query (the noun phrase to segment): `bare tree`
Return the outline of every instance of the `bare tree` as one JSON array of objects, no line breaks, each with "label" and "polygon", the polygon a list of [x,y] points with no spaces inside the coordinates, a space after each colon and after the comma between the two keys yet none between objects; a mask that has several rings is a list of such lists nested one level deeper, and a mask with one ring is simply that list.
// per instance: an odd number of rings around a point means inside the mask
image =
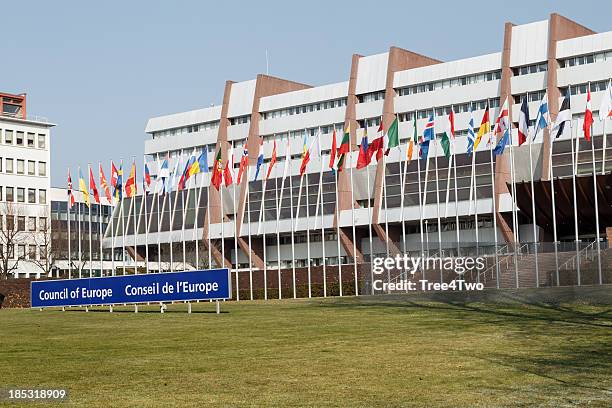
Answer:
[{"label": "bare tree", "polygon": [[61,221],[56,222],[55,225],[51,225],[48,220],[46,212],[42,212],[39,218],[39,223],[38,228],[30,232],[33,241],[38,248],[39,254],[37,257],[31,257],[30,260],[35,265],[47,276],[51,276],[53,270],[57,264],[58,260],[68,259],[68,239],[66,226],[60,225]]},{"label": "bare tree", "polygon": [[24,260],[26,256],[25,251],[16,250],[20,245],[24,245],[27,241],[28,236],[25,230],[25,217],[23,217],[23,208],[11,202],[0,203],[0,279],[8,279],[11,273],[17,270],[20,261]]}]

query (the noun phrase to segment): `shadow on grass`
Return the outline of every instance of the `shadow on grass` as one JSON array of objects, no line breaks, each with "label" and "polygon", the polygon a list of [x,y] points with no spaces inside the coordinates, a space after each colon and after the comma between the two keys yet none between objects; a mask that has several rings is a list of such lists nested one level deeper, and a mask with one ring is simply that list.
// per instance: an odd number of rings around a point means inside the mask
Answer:
[{"label": "shadow on grass", "polygon": [[[114,309],[112,313],[128,314],[170,314],[189,314],[187,310],[167,309],[162,313],[158,310],[140,310],[136,313],[132,310],[118,309]],[[65,313],[66,312],[71,313],[102,313],[111,314],[110,310],[95,309],[91,309],[87,312],[83,309],[66,309]],[[212,310],[192,310],[192,314],[216,314],[216,311]],[[219,314],[229,314],[230,312],[226,310],[221,310]]]}]

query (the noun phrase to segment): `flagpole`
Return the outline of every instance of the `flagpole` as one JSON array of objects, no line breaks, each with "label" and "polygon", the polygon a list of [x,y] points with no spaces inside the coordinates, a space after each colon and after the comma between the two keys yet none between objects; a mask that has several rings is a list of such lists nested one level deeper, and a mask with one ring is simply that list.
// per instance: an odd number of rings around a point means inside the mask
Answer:
[{"label": "flagpole", "polygon": [[[408,254],[407,247],[407,241],[405,219],[405,195],[406,185],[407,171],[409,164],[408,153],[409,155],[409,145],[411,141],[410,137],[409,137],[405,155],[403,160],[400,159],[400,172],[399,176],[400,180],[400,195],[401,193],[400,202],[400,218],[402,229],[402,236],[403,244],[402,246],[404,254]],[[399,119],[396,114],[396,119],[398,122],[398,129],[399,127]],[[403,171],[402,168],[402,161],[404,162]]]},{"label": "flagpole", "polygon": [[[539,241],[537,237],[537,223],[535,201],[533,169],[533,160],[532,145],[533,139],[529,133],[529,124],[526,117],[525,117],[527,129],[526,128],[527,132],[526,136],[529,140],[529,154],[531,190],[532,212],[534,249],[535,257],[536,286],[539,287],[539,272],[538,247]],[[525,98],[526,103],[527,107],[527,115],[529,112],[528,101],[529,92],[527,92]],[[537,132],[538,123],[537,125],[537,118],[536,120],[534,132]]]},{"label": "flagpole", "polygon": [[[595,207],[596,233],[595,235],[597,244],[598,273],[598,282],[601,286],[603,282],[601,260],[600,227],[598,198],[597,179],[596,163],[595,159],[594,142],[593,121],[591,121],[590,130],[592,160],[593,176],[594,199]],[[590,93],[590,81],[588,85]],[[605,129],[605,120],[604,122],[604,131]],[[605,169],[605,162],[604,165],[604,171]]]},{"label": "flagpole", "polygon": [[253,277],[252,252],[251,221],[250,193],[250,165],[247,165],[246,171],[247,173],[246,180],[247,190],[246,194],[247,204],[248,237],[249,247],[248,255],[249,261],[249,272],[250,294],[250,300],[253,300]]},{"label": "flagpole", "polygon": [[555,195],[554,182],[553,161],[552,161],[554,141],[554,137],[552,134],[552,124],[547,124],[549,132],[550,145],[549,162],[549,172],[551,192],[552,220],[553,218],[553,236],[554,242],[555,260],[555,264],[556,282],[557,286],[560,286],[559,266],[558,255],[558,240],[557,231],[556,214]]},{"label": "flagpole", "polygon": [[[336,203],[335,207],[337,244],[338,266],[338,275],[339,291],[339,295],[341,298],[343,294],[342,289],[342,258],[341,253],[340,230],[340,213],[338,207],[339,198],[338,185],[338,168],[334,169],[332,166],[335,180],[335,191]],[[335,134],[336,130],[336,126],[334,123],[333,131]],[[336,152],[337,154],[337,147]],[[336,158],[333,159],[336,160]]]},{"label": "flagpole", "polygon": [[[233,179],[233,197],[234,223],[234,240],[235,262],[235,274],[236,296],[236,300],[239,301],[240,300],[239,289],[239,274],[238,251],[238,240],[240,235],[240,231],[238,230],[237,215],[237,211],[236,190],[238,186],[238,181]],[[235,153],[233,140],[231,144],[232,154],[232,175],[233,177],[235,169],[234,166],[234,161]]]},{"label": "flagpole", "polygon": [[125,230],[124,207],[124,201],[123,187],[124,183],[123,172],[123,159],[121,159],[120,170],[121,168],[121,182],[119,194],[120,198],[120,209],[122,228],[121,226],[122,232],[122,261],[123,275],[126,275],[126,270],[125,247]]},{"label": "flagpole", "polygon": [[[99,241],[100,253],[99,251],[100,259],[100,273],[102,277],[103,275],[103,251],[102,238],[103,240],[102,231],[102,206],[101,202],[102,198],[100,197],[98,216],[99,232]],[[99,162],[99,169],[101,166],[101,162]]]},{"label": "flagpole", "polygon": [[[81,224],[81,204],[80,200],[77,204],[77,211],[78,223],[77,227],[78,231],[78,262],[79,260],[78,269],[79,279],[82,278],[82,247]],[[79,166],[78,172],[79,170],[78,176],[80,179],[81,171]],[[79,191],[81,195],[81,202],[83,194]]]},{"label": "flagpole", "polygon": [[[370,163],[367,159],[367,154],[364,150],[363,141],[363,135],[362,137],[362,142],[359,149],[365,153],[366,157],[366,161],[368,161],[365,166],[366,170],[366,185],[367,187],[366,196],[368,207],[368,230],[370,258],[370,267],[371,289],[371,294],[374,295],[374,275],[373,270],[371,266],[373,262],[374,254],[373,243],[373,239],[372,222],[374,222],[372,213],[370,191],[370,180],[369,171]],[[367,135],[367,123],[364,124],[366,125],[365,130]],[[352,181],[351,183],[351,189],[353,186]],[[352,163],[352,157],[351,159],[351,165]]]},{"label": "flagpole", "polygon": [[[90,278],[93,277],[93,260],[92,253],[93,255],[92,244],[92,239],[91,216],[91,207],[93,204],[90,198],[90,204],[88,210],[88,223],[89,245],[89,264]],[[91,178],[90,176],[88,184],[88,193],[92,192],[91,191]],[[88,169],[91,176],[91,166],[92,164],[88,163]]]},{"label": "flagpole", "polygon": [[[417,157],[417,169],[418,189],[419,211],[419,227],[420,231],[421,253],[422,258],[425,252],[424,247],[423,213],[424,207],[423,203],[421,179],[421,159],[420,154]],[[417,132],[417,112],[415,109],[414,114],[414,121],[413,140]],[[425,270],[423,267],[423,274],[422,278],[425,279]],[[419,152],[421,148],[419,143]]]},{"label": "flagpole", "polygon": [[[574,215],[575,239],[576,262],[577,270],[577,283],[579,287],[581,284],[581,276],[580,260],[579,239],[578,218],[577,207],[577,198],[576,175],[578,168],[578,152],[579,146],[578,141],[574,142],[574,129],[573,120],[570,119],[570,133],[571,137],[572,159],[572,173],[573,193]],[[576,136],[576,140],[578,139]]]},{"label": "flagpole", "polygon": [[[359,296],[358,289],[357,263],[356,242],[356,237],[355,214],[354,212],[355,208],[354,187],[353,180],[353,173],[354,161],[352,149],[352,142],[350,134],[350,121],[349,123],[349,152],[351,160],[350,174],[351,194],[351,207],[352,221],[353,243],[353,258],[354,266],[355,292],[355,296]],[[371,224],[371,218],[370,221]]]},{"label": "flagpole", "polygon": [[496,286],[499,290],[500,285],[500,281],[498,257],[498,239],[497,226],[496,213],[497,211],[495,191],[495,169],[493,159],[493,147],[491,129],[490,120],[491,122],[490,109],[490,101],[489,99],[486,107],[487,111],[486,111],[488,126],[489,145],[490,159],[491,193],[492,203],[492,214],[494,229],[494,254],[496,269]]},{"label": "flagpole", "polygon": [[[512,200],[513,226],[514,248],[514,256],[515,278],[516,288],[519,288],[518,255],[518,250],[520,250],[518,227],[519,229],[518,219],[516,197],[516,180],[514,154],[514,147],[512,133],[512,122],[508,111],[508,128],[507,130],[509,139],[510,149],[511,184]],[[538,278],[536,273],[536,282]]]},{"label": "flagpole", "polygon": [[[433,134],[434,138],[434,163],[436,179],[436,193],[437,215],[438,236],[439,252],[439,256],[442,257],[442,249],[441,226],[440,208],[439,189],[439,185],[438,162],[438,143],[436,134],[435,129],[435,122],[436,114],[435,107],[432,108],[432,113],[434,120]],[[440,271],[440,282],[443,282],[442,268]]]},{"label": "flagpole", "polygon": [[278,179],[276,176],[274,180],[275,182],[275,195],[276,217],[277,217],[276,224],[277,251],[278,285],[278,299],[282,299],[282,291],[281,286],[282,282],[281,271],[280,245],[280,213],[281,203],[279,202],[278,183]]},{"label": "flagpole", "polygon": [[[478,219],[477,196],[477,187],[475,171],[475,160],[476,152],[475,137],[473,116],[472,105],[472,101],[470,101],[470,121],[468,125],[468,139],[470,136],[469,132],[471,131],[472,144],[471,157],[470,193],[468,215],[471,215],[472,208],[474,208],[475,237],[476,255],[478,258],[479,250],[479,230]],[[477,282],[480,282],[480,274],[476,275]]]},{"label": "flagpole", "polygon": [[[199,168],[199,172],[194,176],[196,185],[195,190],[194,207],[194,218],[193,235],[195,251],[195,264],[196,270],[199,270],[199,241],[198,222],[198,218],[200,203],[202,184],[203,173],[201,168]],[[200,179],[198,184],[198,176],[200,176],[199,179]],[[199,162],[197,166],[200,166]]]},{"label": "flagpole", "polygon": [[[168,193],[169,216],[169,238],[170,260],[170,272],[174,272],[173,237],[174,223],[174,219],[176,211],[177,193],[178,193],[177,188],[179,186],[174,187],[174,182],[176,178],[180,165],[180,156],[175,159],[178,161],[175,165],[173,173],[170,178],[170,190]],[[175,195],[174,206],[172,200],[172,193],[174,191]]]},{"label": "flagpole", "polygon": [[[320,166],[319,185],[318,200],[320,195],[321,215],[321,238],[322,248],[323,270],[323,289],[324,297],[327,297],[327,284],[326,263],[325,240],[324,223],[323,182],[323,160],[321,144],[321,129],[319,125],[318,133],[317,137],[319,138],[318,142],[319,152]],[[317,212],[319,208],[317,205]],[[316,217],[315,222],[316,224]]]},{"label": "flagpole", "polygon": [[[186,185],[189,180],[185,180],[185,185],[181,191],[181,219],[182,217],[181,224],[181,230],[182,252],[183,257],[182,266],[182,270],[185,271],[186,269],[186,251],[185,232],[185,228],[186,216],[187,212],[185,200],[185,187],[187,187],[187,195],[189,193],[189,189]],[[187,172],[184,173],[183,177],[187,178],[187,173],[189,168],[187,168]],[[187,199],[187,206],[189,201],[189,194]]]},{"label": "flagpole", "polygon": [[[292,179],[293,181],[292,172],[292,168],[289,168],[290,200],[291,226],[291,241],[292,263],[292,275],[293,297],[295,300],[296,296],[296,278],[295,255],[295,244],[294,240],[295,230],[294,218],[293,205],[293,186]],[[288,142],[287,146],[289,150],[287,157],[291,158],[289,136],[288,132]],[[299,204],[298,209],[299,211]]]},{"label": "flagpole", "polygon": [[[209,172],[209,183],[206,190],[207,198],[207,214],[206,214],[208,233],[208,268],[212,268],[212,242],[210,228],[210,214],[209,210],[210,200],[210,191],[212,183],[212,172]],[[215,171],[216,161],[213,165],[213,171]]]},{"label": "flagpole", "polygon": [[[158,259],[158,273],[162,273],[161,246],[161,238],[160,240],[161,232],[161,220],[160,222],[161,211],[159,197],[159,188],[156,188],[156,192],[157,216],[157,237]],[[157,177],[159,178],[160,167],[158,165],[158,173]],[[164,183],[164,192],[165,190],[165,179],[161,182]],[[159,153],[157,156],[158,160],[159,165]],[[156,181],[159,183],[159,180]],[[168,165],[169,167],[169,162]]]},{"label": "flagpole", "polygon": [[[72,183],[70,175],[70,170],[68,167],[69,185],[69,193],[67,196],[67,227],[68,237],[67,241],[68,249],[68,279],[71,279],[72,272],[71,241],[71,221],[70,217],[71,201],[72,193],[73,195],[72,188]],[[49,249],[47,247],[47,252]]]},{"label": "flagpole", "polygon": [[[263,249],[263,266],[264,294],[264,300],[268,300],[267,287],[267,250],[266,235],[265,228],[262,228],[262,223],[265,223],[265,193],[267,182],[267,176],[262,181],[262,190],[261,207],[259,216],[258,229],[258,233],[262,233]],[[271,163],[268,163],[267,169],[269,169]],[[263,174],[267,174],[267,172]]]},{"label": "flagpole", "polygon": [[149,255],[148,238],[150,222],[147,216],[147,201],[148,187],[146,179],[146,155],[143,155],[143,181],[144,179],[143,188],[143,196],[144,210],[145,232],[145,270],[148,275],[150,273],[149,268]]},{"label": "flagpole", "polygon": [[[385,234],[386,238],[385,242],[386,250],[386,255],[388,259],[390,252],[389,249],[389,244],[390,236],[389,238],[388,217],[387,196],[386,173],[386,155],[383,151],[382,160],[382,177],[381,192],[383,196],[383,202],[381,205],[384,203],[384,207]],[[387,267],[387,273],[388,283],[392,282],[391,281],[390,269]],[[384,131],[384,122],[382,122],[383,118],[381,116],[381,123],[383,123],[383,130],[382,134],[383,140],[383,147],[384,145],[385,136]],[[389,294],[391,289],[388,289]],[[378,219],[375,221],[378,223]]]},{"label": "flagpole", "polygon": [[[306,195],[306,218],[307,252],[307,259],[309,260],[311,259],[310,246],[310,222],[309,199],[309,174],[306,168],[304,174],[306,181],[305,191]],[[308,280],[308,297],[311,298],[312,296],[311,267],[311,262],[307,262]],[[306,128],[304,132],[307,132]],[[310,146],[307,147],[310,148]]]},{"label": "flagpole", "polygon": [[[220,186],[220,200],[221,230],[221,244],[222,260],[220,268],[225,268],[225,260],[226,262],[225,253],[225,242],[224,231],[225,215],[223,193],[224,182],[222,182]],[[264,252],[265,250],[265,244],[264,246]]]}]

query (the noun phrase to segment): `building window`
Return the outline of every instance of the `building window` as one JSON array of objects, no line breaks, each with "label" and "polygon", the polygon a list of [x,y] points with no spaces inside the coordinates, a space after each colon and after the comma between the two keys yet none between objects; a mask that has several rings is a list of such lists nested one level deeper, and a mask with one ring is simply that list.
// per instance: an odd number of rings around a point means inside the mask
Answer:
[{"label": "building window", "polygon": [[25,245],[21,244],[19,246],[18,244],[17,258],[19,259],[23,259],[25,258],[26,250]]},{"label": "building window", "polygon": [[40,190],[39,191],[39,204],[46,204],[46,190],[42,189]]},{"label": "building window", "polygon": [[374,92],[363,94],[357,95],[358,103],[363,103],[372,102],[380,100],[383,100],[385,97],[385,91],[376,91],[378,92]]},{"label": "building window", "polygon": [[0,156],[0,172],[2,172],[3,164],[3,160]]},{"label": "building window", "polygon": [[44,134],[38,134],[38,148],[41,149],[45,149],[46,147],[46,138]]},{"label": "building window", "polygon": [[32,148],[35,147],[35,134],[33,133],[27,133],[27,146]]},{"label": "building window", "polygon": [[36,217],[28,217],[28,224],[27,222],[28,231],[36,231]]},{"label": "building window", "polygon": [[428,92],[436,90],[468,85],[473,84],[495,80],[499,80],[501,77],[501,70],[487,72],[437,81],[435,82],[425,83],[399,88],[396,91],[399,96],[402,96]]},{"label": "building window", "polygon": [[12,145],[13,143],[13,131],[11,130],[5,130],[5,144],[9,144]]},{"label": "building window", "polygon": [[35,171],[36,163],[35,161],[30,161],[29,159],[28,164],[28,175],[35,175]]},{"label": "building window", "polygon": [[47,259],[47,249],[46,245],[40,245],[39,250],[39,255],[41,260]]},{"label": "building window", "polygon": [[46,162],[39,162],[38,167],[38,175],[41,176],[46,176]]},{"label": "building window", "polygon": [[32,260],[35,260],[36,258],[36,246],[34,245],[28,245],[28,258]]},{"label": "building window", "polygon": [[17,174],[24,174],[24,169],[25,165],[24,160],[20,159],[17,159]]},{"label": "building window", "polygon": [[13,202],[14,200],[14,188],[12,187],[6,187],[6,201],[9,202]]},{"label": "building window", "polygon": [[36,203],[36,189],[29,188],[28,191],[28,203]]},{"label": "building window", "polygon": [[11,158],[7,158],[6,161],[6,173],[8,173],[12,174],[14,170],[13,169],[13,159]]},{"label": "building window", "polygon": [[540,72],[546,72],[548,67],[547,62],[540,62],[542,63],[533,64],[512,68],[514,76],[519,76],[537,73]]},{"label": "building window", "polygon": [[45,217],[40,217],[39,220],[39,229],[42,231],[46,231],[47,229],[47,218]]},{"label": "building window", "polygon": [[23,203],[24,201],[25,203],[25,189],[23,188],[19,188],[18,186],[17,191],[17,202]]},{"label": "building window", "polygon": [[[2,186],[0,186],[0,200],[1,202],[3,198],[2,191]],[[1,216],[0,218],[0,225],[1,223]],[[0,226],[1,228],[1,224]]]},{"label": "building window", "polygon": [[560,60],[559,63],[560,68],[571,67],[579,65],[589,64],[612,60],[612,50],[608,50],[595,53],[578,56],[575,56]]},{"label": "building window", "polygon": [[17,219],[17,231],[25,231],[25,216],[18,216]]},{"label": "building window", "polygon": [[16,145],[21,146],[25,145],[24,144],[24,132],[20,131],[17,131],[16,134]]}]

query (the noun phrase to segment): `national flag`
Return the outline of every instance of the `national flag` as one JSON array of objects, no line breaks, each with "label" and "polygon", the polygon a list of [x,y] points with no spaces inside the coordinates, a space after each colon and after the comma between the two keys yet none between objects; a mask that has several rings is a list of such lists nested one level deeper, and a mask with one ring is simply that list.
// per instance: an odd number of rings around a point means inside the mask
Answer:
[{"label": "national flag", "polygon": [[[193,167],[196,162],[196,160],[195,155],[192,154],[189,158],[182,172],[177,186],[178,190],[179,191],[183,190],[186,186],[188,179],[190,178]],[[199,171],[199,166],[198,168],[198,173]]]},{"label": "national flag", "polygon": [[518,142],[519,146],[526,142],[529,132],[529,108],[527,102],[527,98],[523,98],[519,114],[518,133]]},{"label": "national flag", "polygon": [[607,87],[606,91],[602,97],[602,101],[599,110],[599,120],[602,121],[609,117],[612,117],[612,80],[610,80]]},{"label": "national flag", "polygon": [[115,166],[113,161],[111,161],[111,177],[110,181],[111,183],[111,187],[115,188],[117,184],[118,176],[118,171],[116,167]]},{"label": "national flag", "polygon": [[334,128],[332,136],[332,140],[330,152],[329,168],[333,170],[336,170],[336,164],[337,146],[336,133],[336,129]]},{"label": "national flag", "polygon": [[243,151],[240,162],[238,174],[237,179],[237,183],[240,184],[241,182],[242,176],[245,170],[247,169],[248,165],[248,150],[245,143],[244,148],[243,146]]},{"label": "national flag", "polygon": [[150,189],[151,182],[151,178],[149,170],[147,163],[145,163],[144,168],[143,187],[143,192],[148,193]]},{"label": "national flag", "polygon": [[93,194],[94,200],[97,204],[100,204],[100,199],[93,174],[92,168],[90,166],[89,169],[89,187],[91,190]]},{"label": "national flag", "polygon": [[551,121],[549,112],[548,107],[547,94],[545,93],[541,101],[535,120],[533,140],[534,141],[536,137],[539,130],[544,129],[548,126]]},{"label": "national flag", "polygon": [[201,172],[200,163],[196,158],[194,153],[192,156],[193,161],[190,159],[191,164],[189,165],[187,173],[187,180],[191,177],[196,175],[200,173]]},{"label": "national flag", "polygon": [[136,173],[136,170],[135,161],[133,161],[132,167],[128,179],[126,180],[125,187],[126,195],[128,198],[133,197],[137,194]]},{"label": "national flag", "polygon": [[339,156],[337,164],[337,168],[339,172],[343,170],[345,161],[346,161],[346,157],[350,150],[350,122],[345,130],[340,146],[337,152],[338,157]]},{"label": "national flag", "polygon": [[359,149],[359,151],[356,168],[361,169],[365,167],[370,163],[371,159],[371,155],[368,154],[369,148],[367,129],[364,129],[364,131]]},{"label": "national flag", "polygon": [[387,132],[387,143],[386,141],[387,146],[385,151],[385,155],[389,154],[391,148],[398,147],[399,145],[398,119],[399,118],[395,117]]},{"label": "national flag", "polygon": [[123,196],[123,175],[122,166],[121,164],[118,170],[117,170],[114,165],[115,164],[111,163],[112,171],[114,170],[115,178],[113,195],[116,200],[122,200]]},{"label": "national flag", "polygon": [[71,178],[70,171],[68,168],[68,187],[67,191],[68,199],[68,208],[72,208],[75,203],[75,199],[72,191],[73,189],[72,181]]},{"label": "national flag", "polygon": [[163,192],[165,195],[166,189],[167,181],[170,175],[169,166],[169,159],[167,156],[160,164],[157,178],[156,189],[155,189],[158,194]]},{"label": "national flag", "polygon": [[86,205],[88,207],[90,207],[90,196],[89,191],[82,173],[81,169],[79,167],[79,190],[82,194]]},{"label": "national flag", "polygon": [[[233,150],[231,147],[228,149],[227,156],[227,160],[225,165],[224,174],[224,182],[226,187],[227,187],[233,184],[233,178],[234,180],[233,173],[234,163],[233,154]],[[231,155],[231,159],[230,161],[230,157]]]},{"label": "national flag", "polygon": [[375,139],[368,145],[366,154],[367,158],[367,163],[370,163],[375,153],[376,159],[377,161],[381,160],[383,154],[384,144],[384,137],[385,136],[381,135]]},{"label": "national flag", "polygon": [[[559,112],[554,123],[552,131],[556,133],[554,139],[559,138],[563,134],[566,124],[571,121],[570,96],[569,89],[562,102]],[[551,137],[551,142],[553,140]]]},{"label": "national flag", "polygon": [[503,154],[504,151],[506,146],[510,141],[510,136],[509,136],[511,131],[510,129],[506,129],[506,130],[503,135],[503,136],[498,142],[496,146],[493,151],[495,156]]},{"label": "national flag", "polygon": [[167,185],[167,192],[170,193],[174,190],[176,189],[176,185],[178,185],[179,174],[179,170],[181,166],[181,161],[182,161],[180,157],[178,157],[175,162],[175,165],[173,170],[169,177],[169,181]]},{"label": "national flag", "polygon": [[289,168],[290,170],[291,162],[290,140],[291,139],[287,138],[286,143],[286,155],[284,168],[283,173],[283,181],[285,180],[288,174]]},{"label": "national flag", "polygon": [[474,149],[475,138],[473,113],[470,106],[470,119],[468,123],[467,137],[468,141],[467,150],[467,154],[470,155],[473,153]]},{"label": "national flag", "polygon": [[476,150],[477,149],[484,134],[488,134],[490,132],[489,109],[488,105],[487,105],[484,112],[480,127],[478,131],[478,133],[474,142],[474,150]]},{"label": "national flag", "polygon": [[426,141],[430,141],[435,139],[435,125],[434,118],[433,114],[431,114],[423,132],[423,140]]},{"label": "national flag", "polygon": [[413,154],[414,145],[418,143],[417,127],[416,114],[415,115],[413,121],[413,137],[409,139],[406,154],[407,165],[412,160]]},{"label": "national flag", "polygon": [[101,163],[99,163],[99,174],[100,184],[102,188],[109,203],[111,203],[111,192],[104,173],[103,170]]},{"label": "national flag", "polygon": [[270,162],[269,161],[266,177],[266,181],[270,177],[273,167],[277,161],[277,150],[276,141],[275,139],[273,143],[273,147],[272,156]]},{"label": "national flag", "polygon": [[591,141],[591,130],[593,122],[593,115],[591,105],[591,96],[590,89],[588,89],[587,94],[587,98],[585,112],[584,117],[583,128],[584,136],[587,141]]},{"label": "national flag", "polygon": [[209,172],[208,161],[208,148],[206,145],[198,157],[197,161],[199,167],[200,173],[207,173]]},{"label": "national flag", "polygon": [[443,149],[446,158],[449,159],[451,155],[451,139],[454,140],[455,136],[454,117],[454,113],[452,109],[447,117],[448,119],[446,128],[442,136],[441,141],[441,145]]},{"label": "national flag", "polygon": [[223,176],[222,177],[223,170],[222,161],[221,148],[219,148],[213,166],[213,173],[211,177],[211,183],[218,191],[221,185]]},{"label": "national flag", "polygon": [[254,180],[257,180],[260,169],[263,164],[264,160],[263,143],[263,137],[260,137],[259,151],[256,164],[256,170]]},{"label": "national flag", "polygon": [[300,167],[300,177],[301,175],[302,177],[306,170],[307,164],[309,163],[310,159],[310,150],[307,146],[307,139],[306,135],[305,135],[303,143],[303,148],[302,161]]},{"label": "national flag", "polygon": [[495,155],[501,155],[504,151],[507,144],[511,143],[510,136],[512,131],[511,126],[509,119],[508,99],[506,98],[504,102],[496,120],[494,134],[497,139],[497,135],[502,134],[502,138],[498,141],[494,150]]}]

